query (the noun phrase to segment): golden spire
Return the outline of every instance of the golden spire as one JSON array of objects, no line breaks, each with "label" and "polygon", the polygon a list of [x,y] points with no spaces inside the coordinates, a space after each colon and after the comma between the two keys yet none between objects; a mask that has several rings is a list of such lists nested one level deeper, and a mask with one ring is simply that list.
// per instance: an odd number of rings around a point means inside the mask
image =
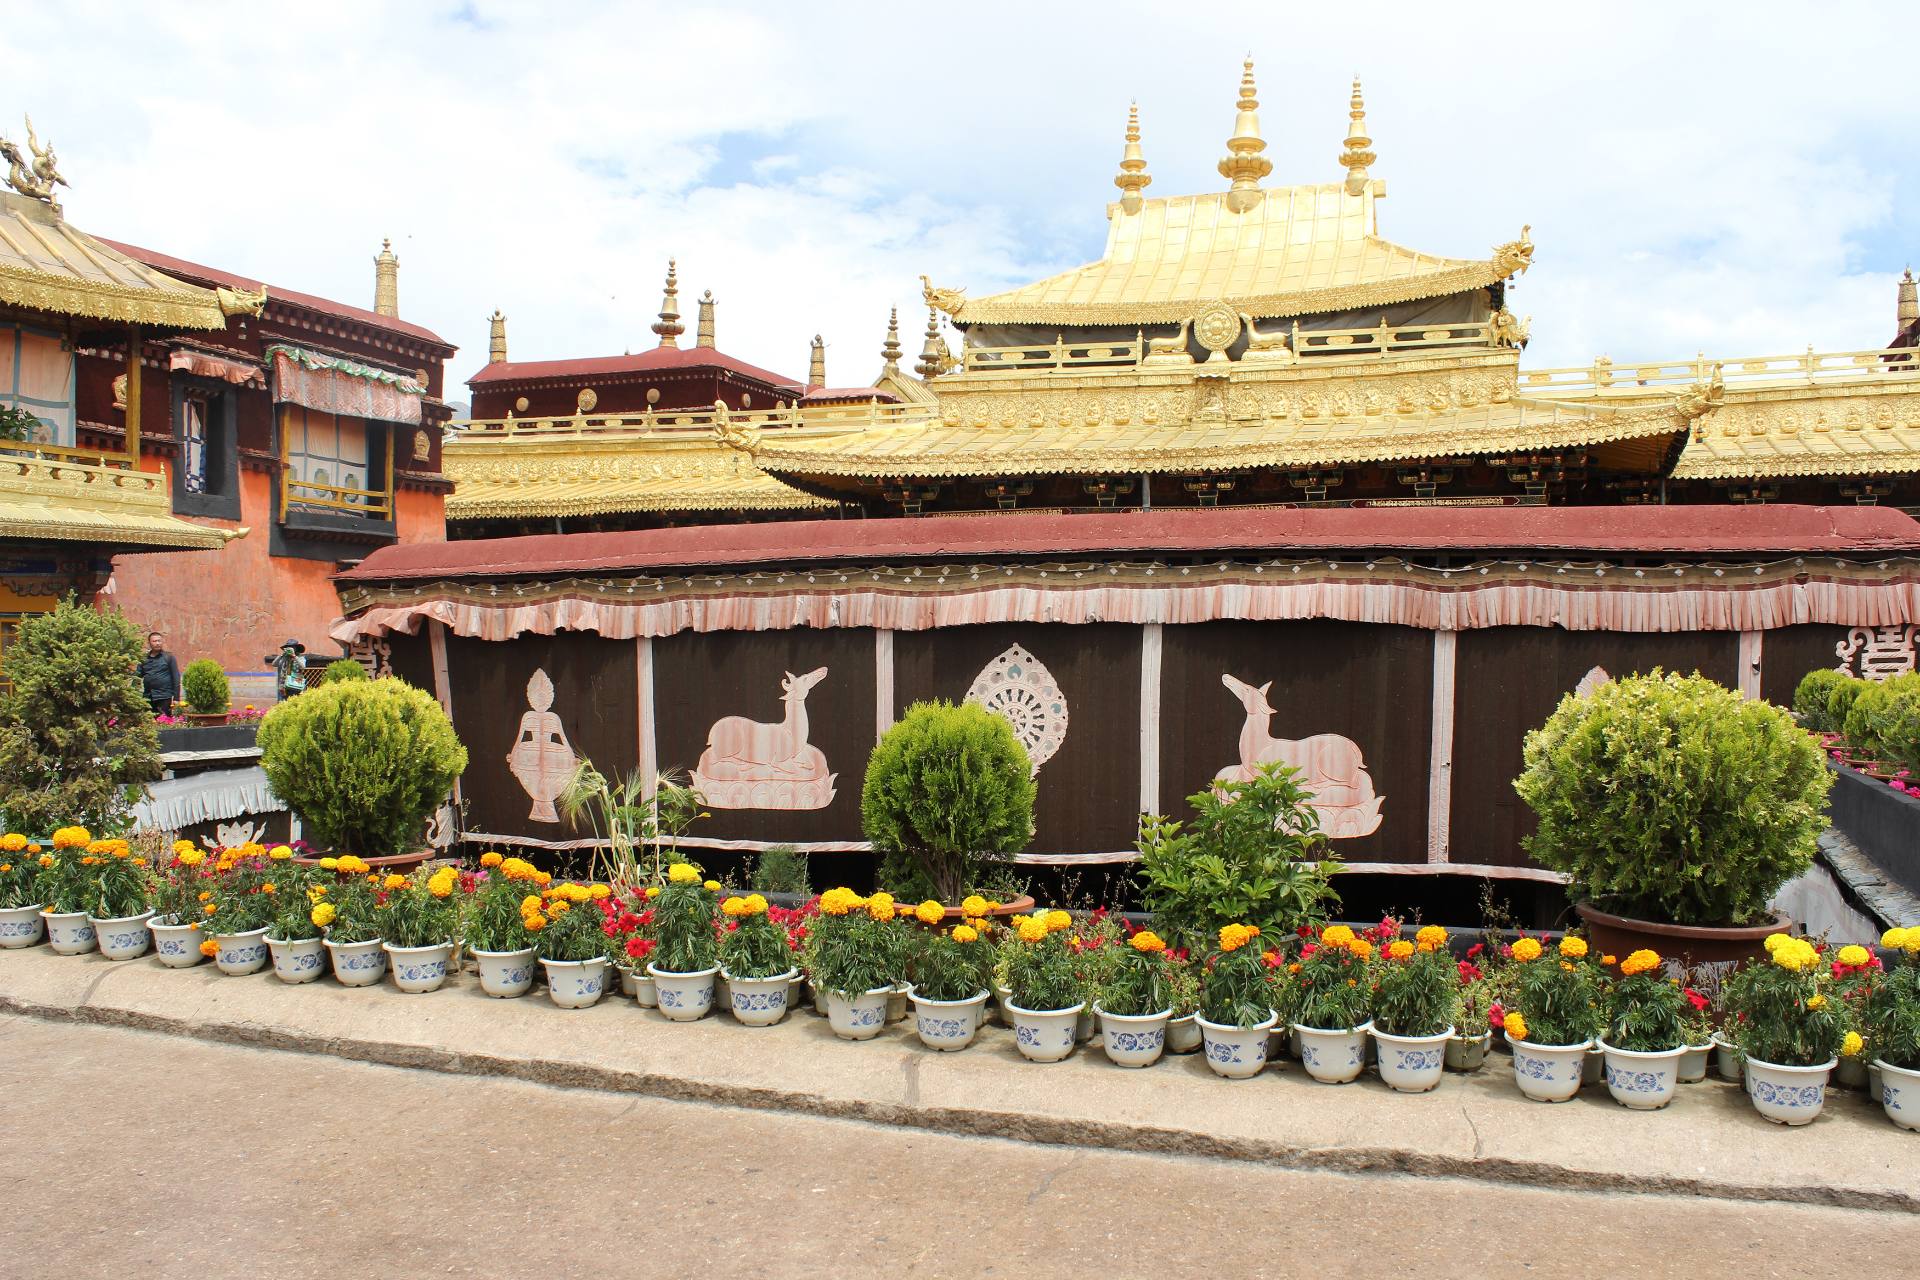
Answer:
[{"label": "golden spire", "polygon": [[1348,195],[1360,195],[1368,181],[1368,168],[1378,157],[1371,149],[1372,140],[1366,132],[1365,111],[1360,78],[1356,75],[1352,85],[1349,114],[1350,120],[1341,160],[1347,171],[1345,188]]},{"label": "golden spire", "polygon": [[914,367],[915,373],[924,380],[930,380],[945,371],[950,353],[940,333],[937,310],[930,305],[924,343],[920,358]]},{"label": "golden spire", "polygon": [[1910,268],[1904,272],[1898,288],[1898,302],[1897,311],[1899,324],[1903,329],[1920,319],[1920,292]]},{"label": "golden spire", "polygon": [[490,318],[489,364],[507,363],[506,316],[497,308]]},{"label": "golden spire", "polygon": [[678,338],[685,330],[680,321],[677,300],[676,261],[670,258],[659,319],[650,328],[660,339],[658,346],[662,348],[678,348]]},{"label": "golden spire", "polygon": [[899,340],[897,317],[897,307],[891,309],[888,327],[882,351],[883,363],[882,376],[892,375],[898,377],[901,372],[899,365],[902,352]]},{"label": "golden spire", "polygon": [[398,317],[398,292],[397,281],[399,261],[392,251],[390,239],[383,239],[383,247],[376,259],[376,292],[373,310],[380,315]]},{"label": "golden spire", "polygon": [[1239,90],[1235,128],[1227,144],[1229,155],[1218,164],[1218,172],[1231,182],[1227,202],[1230,210],[1241,212],[1255,207],[1262,198],[1258,182],[1272,172],[1272,162],[1260,154],[1267,146],[1260,133],[1257,111],[1258,107],[1251,54],[1245,62]]},{"label": "golden spire", "polygon": [[1130,105],[1125,147],[1119,173],[1114,180],[1115,185],[1122,190],[1121,206],[1128,213],[1137,213],[1143,203],[1141,191],[1153,181],[1146,171],[1147,165],[1141,149],[1138,107],[1136,103]]},{"label": "golden spire", "polygon": [[821,335],[817,334],[812,338],[807,392],[826,388],[824,343]]},{"label": "golden spire", "polygon": [[698,305],[698,316],[695,347],[711,349],[715,347],[714,316],[715,301],[710,290],[706,290]]}]

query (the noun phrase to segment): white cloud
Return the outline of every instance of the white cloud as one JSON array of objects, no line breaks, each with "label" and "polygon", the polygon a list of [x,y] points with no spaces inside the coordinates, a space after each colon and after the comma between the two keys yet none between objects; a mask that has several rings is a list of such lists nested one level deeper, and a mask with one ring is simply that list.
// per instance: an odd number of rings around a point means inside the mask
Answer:
[{"label": "white cloud", "polygon": [[1097,255],[1127,101],[1141,100],[1154,195],[1214,189],[1242,52],[1255,51],[1275,183],[1335,179],[1350,73],[1364,73],[1389,238],[1438,254],[1480,255],[1530,222],[1539,253],[1513,301],[1535,318],[1532,364],[1788,351],[1876,346],[1891,336],[1894,284],[1916,227],[1897,197],[1916,188],[1912,149],[1899,142],[1908,74],[1900,40],[1861,41],[1869,13],[1808,23],[1799,8],[1646,6],[1503,8],[1369,5],[1363,10],[1227,3],[1170,14],[1162,3],[1070,8],[918,11],[897,6],[380,5],[363,0],[313,12],[263,4],[22,6],[8,18],[9,108],[33,111],[74,183],[68,214],[88,230],[354,303],[371,300],[373,252],[389,234],[402,258],[402,313],[461,344],[460,377],[484,360],[487,313],[505,308],[516,359],[606,353],[648,345],[666,257],[679,257],[684,312],[705,288],[718,296],[720,345],[745,359],[798,375],[813,332],[827,336],[833,382],[871,378],[888,306],[900,304],[910,352],[921,326],[917,274],[981,295]]}]

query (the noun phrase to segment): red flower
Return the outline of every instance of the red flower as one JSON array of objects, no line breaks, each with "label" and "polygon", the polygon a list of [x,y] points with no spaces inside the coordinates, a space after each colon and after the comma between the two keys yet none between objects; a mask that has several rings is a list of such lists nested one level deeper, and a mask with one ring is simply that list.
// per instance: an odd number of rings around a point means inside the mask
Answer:
[{"label": "red flower", "polygon": [[1466,953],[1466,958],[1471,960],[1477,957],[1485,948],[1483,943],[1476,942],[1469,947]]},{"label": "red flower", "polygon": [[1708,998],[1692,988],[1685,988],[1684,995],[1695,1011],[1700,1011],[1706,1009],[1709,1003]]},{"label": "red flower", "polygon": [[1311,926],[1304,924],[1296,927],[1296,933],[1300,938],[1305,939],[1311,938],[1314,932]]},{"label": "red flower", "polygon": [[1497,1031],[1504,1031],[1505,1013],[1501,1004],[1495,1003],[1490,1008],[1488,1018],[1490,1030]]},{"label": "red flower", "polygon": [[1462,959],[1457,965],[1457,969],[1460,981],[1464,984],[1481,979],[1484,975],[1480,967]]}]

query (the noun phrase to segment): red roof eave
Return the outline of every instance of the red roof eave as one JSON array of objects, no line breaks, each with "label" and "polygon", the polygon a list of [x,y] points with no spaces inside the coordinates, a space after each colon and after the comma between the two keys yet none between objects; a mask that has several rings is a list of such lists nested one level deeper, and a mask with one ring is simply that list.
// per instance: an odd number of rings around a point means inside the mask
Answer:
[{"label": "red roof eave", "polygon": [[357,582],[644,571],[777,563],[887,562],[931,558],[966,560],[997,557],[1120,554],[1206,555],[1339,551],[1485,554],[1504,550],[1590,556],[1661,554],[1747,556],[1793,554],[1893,555],[1920,553],[1920,523],[1891,507],[1685,506],[1451,508],[1195,509],[1099,514],[1016,513],[861,520],[805,520],[410,544],[382,547],[335,580]]},{"label": "red roof eave", "polygon": [[794,380],[756,366],[712,348],[653,348],[636,353],[614,356],[535,361],[489,363],[467,381],[466,386],[476,389],[493,385],[549,381],[628,374],[683,372],[716,369],[797,394],[802,386]]}]

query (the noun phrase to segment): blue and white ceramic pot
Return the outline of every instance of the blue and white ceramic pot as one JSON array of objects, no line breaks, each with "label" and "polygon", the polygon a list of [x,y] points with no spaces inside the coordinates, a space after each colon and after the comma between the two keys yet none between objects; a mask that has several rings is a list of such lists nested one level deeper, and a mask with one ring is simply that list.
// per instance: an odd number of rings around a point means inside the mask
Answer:
[{"label": "blue and white ceramic pot", "polygon": [[322,939],[318,937],[302,939],[283,939],[268,937],[266,941],[275,974],[281,981],[295,985],[307,983],[323,977],[328,970],[328,961]]},{"label": "blue and white ceramic pot", "polygon": [[39,903],[14,908],[0,909],[0,948],[13,949],[29,947],[37,944],[44,939],[44,922]]},{"label": "blue and white ceramic pot", "polygon": [[1491,1031],[1485,1031],[1473,1036],[1462,1035],[1457,1030],[1446,1044],[1445,1069],[1465,1073],[1476,1071],[1484,1064],[1491,1039]]},{"label": "blue and white ceramic pot", "polygon": [[[1836,1058],[1816,1066],[1792,1066],[1767,1063],[1750,1056],[1746,1058],[1747,1090],[1757,1111],[1768,1120],[1788,1126],[1804,1125],[1817,1118],[1824,1106],[1826,1089]],[[1883,1088],[1887,1071],[1883,1066]]]},{"label": "blue and white ceramic pot", "polygon": [[791,969],[769,978],[744,978],[727,973],[723,967],[722,974],[726,981],[729,1006],[736,1020],[748,1027],[771,1026],[781,1021],[788,1011],[795,970]]},{"label": "blue and white ceramic pot", "polygon": [[827,1015],[830,1026],[835,1035],[848,1040],[866,1040],[877,1036],[883,1028],[888,1000],[894,990],[891,986],[871,989],[857,996],[830,990],[826,993]]},{"label": "blue and white ceramic pot", "polygon": [[324,944],[331,957],[334,975],[344,985],[351,987],[371,986],[380,982],[386,973],[387,961],[383,941],[377,938],[361,942],[337,942],[329,937]]},{"label": "blue and white ceramic pot", "polygon": [[1920,1071],[1893,1066],[1882,1060],[1875,1060],[1871,1065],[1877,1069],[1879,1077],[1878,1098],[1891,1122],[1907,1130],[1920,1131]]},{"label": "blue and white ceramic pot", "polygon": [[702,1018],[715,1006],[716,979],[720,971],[717,965],[698,971],[679,972],[663,970],[650,963],[646,972],[653,978],[659,1010],[668,1018],[675,1021],[693,1021]]},{"label": "blue and white ceramic pot", "polygon": [[96,931],[85,912],[62,912],[42,911],[41,916],[44,921],[49,944],[57,954],[66,955],[84,954],[96,949]]},{"label": "blue and white ceramic pot", "polygon": [[1679,1081],[1680,1060],[1689,1051],[1685,1046],[1659,1051],[1644,1052],[1619,1049],[1601,1040],[1598,1044],[1604,1059],[1604,1077],[1613,1100],[1630,1109],[1653,1110],[1665,1107],[1674,1097]]},{"label": "blue and white ceramic pot", "polygon": [[1456,1030],[1451,1026],[1433,1036],[1411,1037],[1393,1035],[1380,1031],[1376,1026],[1372,1032],[1376,1045],[1378,1070],[1382,1082],[1395,1091],[1407,1093],[1424,1093],[1432,1090],[1440,1083],[1446,1067],[1447,1050]]},{"label": "blue and white ceramic pot", "polygon": [[540,963],[546,975],[550,999],[558,1006],[565,1009],[585,1008],[597,1003],[604,991],[610,962],[604,955],[582,961],[563,961],[541,958]]},{"label": "blue and white ceramic pot", "polygon": [[941,1001],[925,998],[916,991],[910,993],[915,1015],[916,1031],[923,1044],[938,1051],[957,1051],[965,1048],[973,1042],[984,1019],[984,1009],[990,993],[984,988],[973,996],[960,1001]]},{"label": "blue and white ceramic pot", "polygon": [[233,934],[214,935],[213,939],[217,948],[214,958],[216,967],[224,974],[231,976],[245,976],[257,973],[269,963],[269,950],[265,940],[268,928],[261,928]]},{"label": "blue and white ceramic pot", "polygon": [[1565,1102],[1577,1094],[1582,1082],[1584,1060],[1592,1040],[1562,1046],[1538,1044],[1506,1035],[1505,1039],[1512,1050],[1515,1079],[1523,1095],[1532,1100],[1546,1102]]},{"label": "blue and white ceramic pot", "polygon": [[1745,1080],[1744,1057],[1737,1045],[1717,1033],[1712,1037],[1714,1066],[1715,1073],[1723,1080],[1732,1083],[1741,1083]]},{"label": "blue and white ceramic pot", "polygon": [[435,990],[445,982],[455,946],[451,941],[422,947],[402,948],[382,943],[387,956],[389,969],[399,990],[405,993],[423,993]]},{"label": "blue and white ceramic pot", "polygon": [[471,950],[478,972],[481,989],[486,995],[496,998],[511,998],[523,995],[531,989],[536,973],[535,948],[528,947],[511,951]]},{"label": "blue and white ceramic pot", "polygon": [[177,923],[172,917],[164,920],[157,917],[148,922],[154,941],[155,956],[167,967],[185,968],[198,965],[205,957],[201,949],[203,935],[195,925]]},{"label": "blue and white ceramic pot", "polygon": [[1201,1031],[1207,1064],[1216,1074],[1228,1079],[1246,1079],[1257,1075],[1267,1066],[1269,1034],[1278,1022],[1278,1014],[1271,1011],[1267,1018],[1251,1027],[1240,1027],[1215,1023],[1196,1015],[1196,1021]]},{"label": "blue and white ceramic pot", "polygon": [[1080,1015],[1086,1007],[1084,1001],[1067,1008],[1056,1010],[1028,1010],[1008,1000],[1004,1010],[1011,1020],[1018,1049],[1023,1056],[1034,1062],[1048,1063],[1063,1060],[1071,1054],[1077,1042],[1076,1034]]},{"label": "blue and white ceramic pot", "polygon": [[109,960],[129,960],[146,954],[152,944],[149,922],[154,913],[150,910],[131,917],[105,918],[87,917],[95,930],[99,950]]},{"label": "blue and white ceramic pot", "polygon": [[1323,1083],[1338,1084],[1350,1082],[1360,1075],[1366,1063],[1366,1047],[1371,1026],[1370,1021],[1352,1029],[1325,1029],[1293,1024],[1301,1039],[1301,1060],[1311,1078]]},{"label": "blue and white ceramic pot", "polygon": [[1096,1003],[1093,1010],[1098,1016],[1106,1057],[1116,1065],[1131,1068],[1147,1067],[1158,1061],[1166,1047],[1167,1029],[1172,1017],[1171,1007],[1151,1015],[1119,1015],[1106,1011]]},{"label": "blue and white ceramic pot", "polygon": [[1166,1051],[1175,1054],[1185,1054],[1195,1052],[1203,1046],[1204,1039],[1195,1014],[1190,1013],[1170,1019],[1166,1031]]},{"label": "blue and white ceramic pot", "polygon": [[1709,1041],[1703,1044],[1686,1046],[1681,1056],[1677,1070],[1677,1078],[1680,1083],[1697,1083],[1705,1080],[1714,1048],[1713,1042]]}]

